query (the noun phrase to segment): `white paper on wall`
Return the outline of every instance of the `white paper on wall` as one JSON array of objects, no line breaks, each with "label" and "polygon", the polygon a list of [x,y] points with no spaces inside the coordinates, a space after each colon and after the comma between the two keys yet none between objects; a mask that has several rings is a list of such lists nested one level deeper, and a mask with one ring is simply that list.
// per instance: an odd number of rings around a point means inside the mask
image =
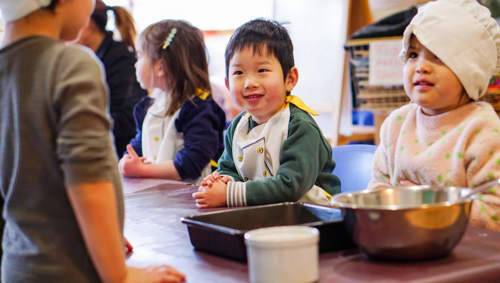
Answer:
[{"label": "white paper on wall", "polygon": [[402,76],[403,62],[399,59],[399,54],[402,45],[400,40],[385,40],[383,41],[378,41],[370,43],[369,50],[369,85],[374,86],[387,86],[402,85],[403,83]]}]

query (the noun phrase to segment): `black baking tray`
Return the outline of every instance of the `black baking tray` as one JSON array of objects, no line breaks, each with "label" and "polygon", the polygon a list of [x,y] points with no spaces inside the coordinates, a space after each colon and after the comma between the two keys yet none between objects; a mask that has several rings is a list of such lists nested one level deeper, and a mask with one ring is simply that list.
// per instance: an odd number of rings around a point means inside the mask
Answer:
[{"label": "black baking tray", "polygon": [[196,249],[224,257],[244,262],[246,258],[246,250],[244,240],[245,232],[258,228],[289,225],[301,225],[318,228],[320,235],[319,252],[334,251],[355,247],[344,225],[341,210],[311,204],[297,203],[280,203],[278,204],[257,206],[214,212],[209,212],[182,218],[181,220],[187,227],[191,243]]}]

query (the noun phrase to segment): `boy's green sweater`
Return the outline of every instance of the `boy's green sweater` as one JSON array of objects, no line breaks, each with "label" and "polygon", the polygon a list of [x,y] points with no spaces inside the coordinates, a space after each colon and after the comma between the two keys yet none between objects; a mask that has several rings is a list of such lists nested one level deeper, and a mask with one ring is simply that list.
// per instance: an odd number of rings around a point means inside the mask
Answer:
[{"label": "boy's green sweater", "polygon": [[[234,130],[244,114],[243,112],[235,118],[226,132],[224,141],[225,149],[219,161],[218,171],[222,175],[231,176],[235,181],[246,182],[246,195],[247,205],[254,205],[294,201],[298,200],[309,191],[314,184],[333,195],[340,192],[340,180],[331,173],[335,166],[332,156],[331,148],[328,142],[324,137],[314,119],[307,113],[290,103],[290,118],[287,138],[283,143],[280,154],[280,166],[275,176],[257,180],[245,180],[239,175],[234,163],[232,149]],[[259,124],[249,118],[248,122],[250,130]]]}]

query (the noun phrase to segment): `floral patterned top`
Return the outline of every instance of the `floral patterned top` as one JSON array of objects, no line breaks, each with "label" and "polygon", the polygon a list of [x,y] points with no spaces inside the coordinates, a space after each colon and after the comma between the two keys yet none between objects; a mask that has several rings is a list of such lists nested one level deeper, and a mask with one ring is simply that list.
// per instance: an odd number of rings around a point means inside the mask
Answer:
[{"label": "floral patterned top", "polygon": [[[468,187],[475,187],[492,180],[500,178],[500,120],[490,104],[483,102],[473,102],[439,115],[429,116],[423,113],[417,104],[408,104],[392,112],[382,125],[381,132],[381,141],[375,155],[374,168],[374,176],[369,185],[370,190],[380,186],[392,186],[413,184],[424,185],[438,185]],[[479,200],[475,201],[472,210],[471,221],[477,225],[500,231],[500,187],[492,187],[487,193],[480,196]]]}]

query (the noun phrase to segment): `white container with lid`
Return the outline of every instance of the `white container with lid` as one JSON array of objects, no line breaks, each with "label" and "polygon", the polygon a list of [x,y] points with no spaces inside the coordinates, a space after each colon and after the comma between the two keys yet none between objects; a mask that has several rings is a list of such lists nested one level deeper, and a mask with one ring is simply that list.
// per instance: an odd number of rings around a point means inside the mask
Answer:
[{"label": "white container with lid", "polygon": [[247,254],[249,269],[250,282],[255,283],[266,283],[270,282],[275,283],[296,283],[315,282],[319,280],[318,253],[319,233],[316,228],[301,226],[281,226],[277,227],[263,228],[250,231],[245,234],[245,241],[247,248]]}]

